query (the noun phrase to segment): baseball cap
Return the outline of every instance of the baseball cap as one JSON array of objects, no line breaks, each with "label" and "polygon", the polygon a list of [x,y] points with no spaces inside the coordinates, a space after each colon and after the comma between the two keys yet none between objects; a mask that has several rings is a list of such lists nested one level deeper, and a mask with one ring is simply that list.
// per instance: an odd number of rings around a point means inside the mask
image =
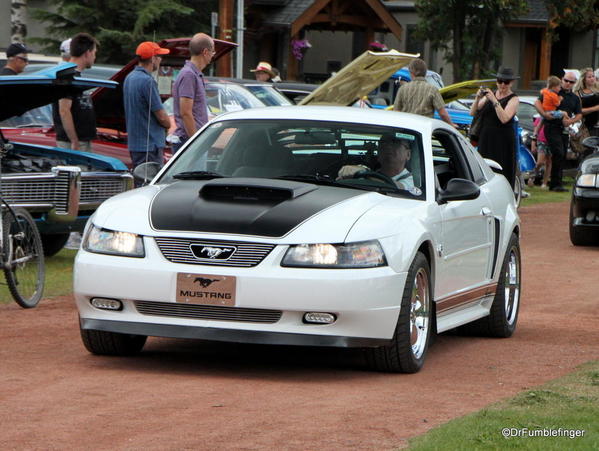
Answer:
[{"label": "baseball cap", "polygon": [[171,53],[169,49],[162,48],[155,43],[150,41],[145,41],[138,45],[136,51],[136,55],[143,59],[148,59],[156,55],[163,55]]},{"label": "baseball cap", "polygon": [[64,40],[60,45],[60,50],[61,54],[70,54],[70,50],[71,38]]},{"label": "baseball cap", "polygon": [[24,45],[20,43],[13,43],[8,46],[8,47],[6,51],[6,56],[9,57],[13,57],[19,54],[24,53],[30,53],[30,50]]}]

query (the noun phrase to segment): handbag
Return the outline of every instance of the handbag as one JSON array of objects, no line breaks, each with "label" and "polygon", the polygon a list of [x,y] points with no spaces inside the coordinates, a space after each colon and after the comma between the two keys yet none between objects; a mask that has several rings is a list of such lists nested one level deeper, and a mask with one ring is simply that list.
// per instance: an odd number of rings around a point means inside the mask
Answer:
[{"label": "handbag", "polygon": [[468,136],[471,141],[478,142],[482,124],[481,116],[480,112],[477,112],[473,118],[468,131]]},{"label": "handbag", "polygon": [[590,133],[584,122],[581,122],[579,128],[578,126],[578,131],[570,131],[570,146],[573,151],[577,153],[585,153],[585,148],[582,143],[584,139],[590,136]]}]

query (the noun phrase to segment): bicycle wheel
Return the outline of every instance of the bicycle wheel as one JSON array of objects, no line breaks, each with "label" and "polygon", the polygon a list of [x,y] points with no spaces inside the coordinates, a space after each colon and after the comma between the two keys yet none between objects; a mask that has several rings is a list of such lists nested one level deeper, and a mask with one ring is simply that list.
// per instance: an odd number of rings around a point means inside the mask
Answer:
[{"label": "bicycle wheel", "polygon": [[23,308],[31,308],[36,306],[42,297],[45,277],[45,269],[43,251],[40,234],[30,214],[26,210],[18,208],[11,211],[7,209],[3,212],[3,239],[4,271],[8,288],[15,301]]}]

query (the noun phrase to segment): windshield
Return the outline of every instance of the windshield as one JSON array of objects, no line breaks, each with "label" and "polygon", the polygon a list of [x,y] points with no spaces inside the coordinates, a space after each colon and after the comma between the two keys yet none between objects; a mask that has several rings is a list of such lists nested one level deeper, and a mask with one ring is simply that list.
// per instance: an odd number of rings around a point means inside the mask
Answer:
[{"label": "windshield", "polygon": [[[187,147],[160,179],[159,183],[165,183],[184,178],[239,177],[282,178],[319,183],[334,184],[360,189],[408,194],[413,198],[424,198],[424,166],[421,135],[411,130],[367,125],[314,121],[270,120],[232,120],[213,123]],[[393,166],[397,173],[380,176],[382,172],[389,172],[382,167],[386,161],[383,157],[389,153],[390,141],[399,143],[401,150],[397,150],[397,159],[404,158],[400,166]],[[346,177],[339,174],[351,174]]]},{"label": "windshield", "polygon": [[0,122],[0,127],[5,128],[15,128],[38,127],[48,127],[53,126],[52,109],[51,104],[32,109],[19,116],[14,116],[5,120]]},{"label": "windshield", "polygon": [[245,87],[250,91],[260,100],[267,106],[286,106],[294,104],[286,97],[275,88],[269,85],[254,85],[250,84]]}]

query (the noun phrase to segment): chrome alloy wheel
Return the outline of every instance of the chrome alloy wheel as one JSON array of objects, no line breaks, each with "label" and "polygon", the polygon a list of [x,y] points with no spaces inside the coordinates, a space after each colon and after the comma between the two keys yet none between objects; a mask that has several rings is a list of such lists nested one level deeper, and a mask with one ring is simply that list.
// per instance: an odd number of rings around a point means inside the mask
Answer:
[{"label": "chrome alloy wheel", "polygon": [[507,267],[504,275],[505,279],[504,288],[505,316],[507,322],[510,326],[515,322],[518,311],[520,292],[520,263],[516,249],[511,248]]},{"label": "chrome alloy wheel", "polygon": [[415,276],[410,303],[410,339],[413,356],[418,359],[422,357],[427,345],[428,330],[430,326],[430,295],[428,275],[424,269],[420,268]]}]

